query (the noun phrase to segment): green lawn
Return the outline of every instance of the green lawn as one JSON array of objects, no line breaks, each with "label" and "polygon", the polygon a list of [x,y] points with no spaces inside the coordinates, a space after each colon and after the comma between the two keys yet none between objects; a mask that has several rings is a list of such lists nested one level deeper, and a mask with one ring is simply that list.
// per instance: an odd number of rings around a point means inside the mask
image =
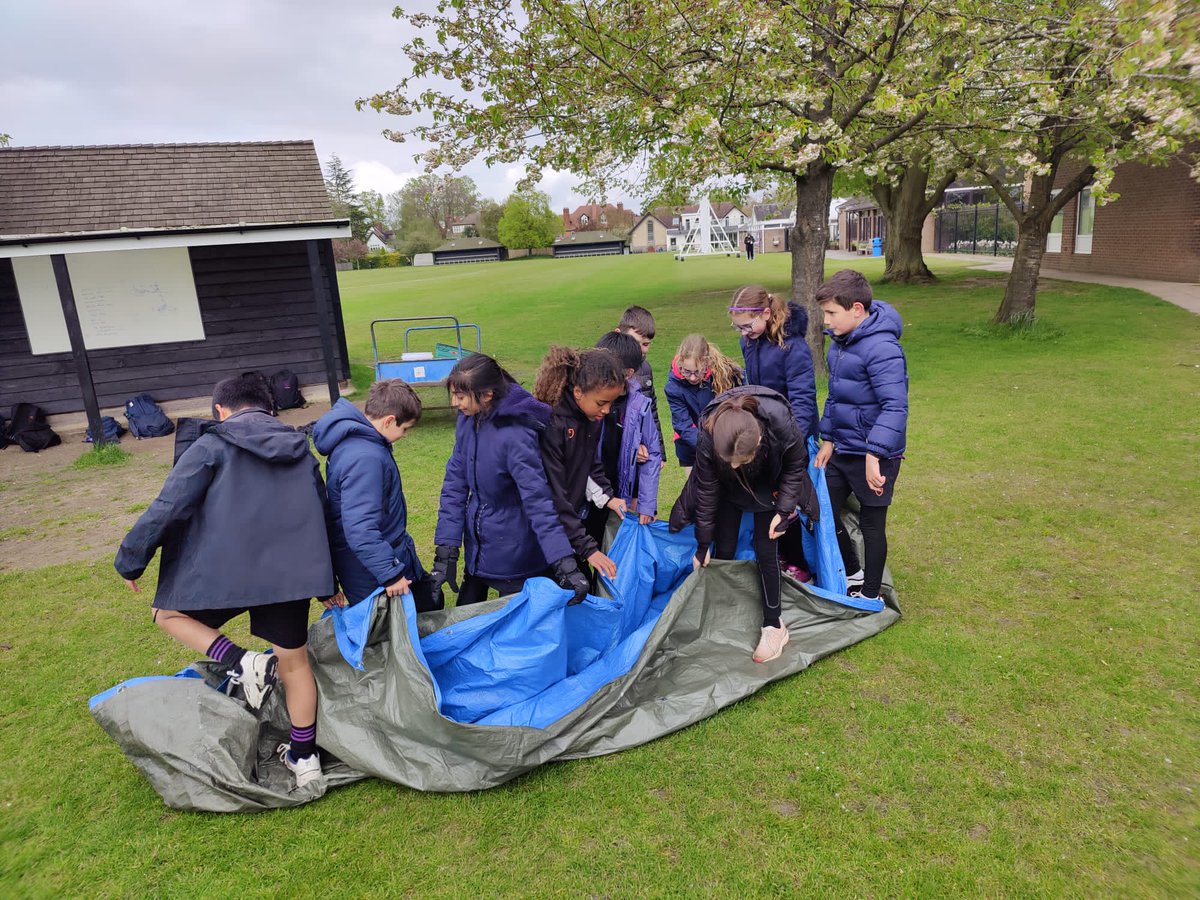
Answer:
[{"label": "green lawn", "polygon": [[[1200,319],[1136,291],[1054,282],[1039,296],[1039,326],[1014,338],[987,328],[1004,282],[938,259],[940,285],[877,290],[903,312],[911,381],[909,448],[890,521],[891,561],[906,618],[893,628],[684,731],[623,754],[544,767],[504,787],[473,795],[425,795],[374,780],[338,790],[308,807],[248,817],[170,812],[87,714],[86,697],[129,676],[173,671],[192,658],[149,624],[146,598],[127,593],[108,561],[0,575],[0,719],[0,895],[549,895],[1186,896],[1200,893],[1200,628],[1197,623]],[[450,313],[483,326],[484,346],[527,382],[548,342],[591,343],[632,302],[652,309],[660,327],[651,358],[661,382],[678,339],[699,329],[737,352],[723,307],[749,274],[776,290],[789,283],[785,257],[674,261],[664,255],[346,273],[340,283],[356,382],[369,383],[369,322],[374,317]],[[440,475],[453,436],[450,416],[432,412],[398,449],[419,548],[429,553]],[[668,504],[681,481],[671,464],[661,498]],[[852,263],[878,278],[880,262]]]}]

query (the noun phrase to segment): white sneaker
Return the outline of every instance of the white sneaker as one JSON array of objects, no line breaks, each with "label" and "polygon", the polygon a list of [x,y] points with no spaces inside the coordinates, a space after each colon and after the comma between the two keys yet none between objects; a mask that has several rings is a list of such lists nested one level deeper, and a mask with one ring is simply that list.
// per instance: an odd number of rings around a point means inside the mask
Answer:
[{"label": "white sneaker", "polygon": [[864,570],[860,568],[858,571],[852,574],[848,573],[846,577],[848,592],[862,587],[865,581],[865,575]]},{"label": "white sneaker", "polygon": [[278,746],[278,753],[282,762],[295,776],[297,788],[301,788],[323,777],[323,774],[318,753],[293,761],[290,754],[291,744],[283,743]]},{"label": "white sneaker", "polygon": [[782,653],[784,648],[790,640],[790,634],[787,628],[783,626],[775,627],[768,626],[762,628],[760,640],[753,654],[753,660],[757,663],[764,663],[778,658]]},{"label": "white sneaker", "polygon": [[236,670],[230,670],[230,679],[232,684],[241,684],[247,704],[253,709],[260,709],[271,688],[277,682],[276,671],[278,660],[275,654],[247,651],[242,657]]}]

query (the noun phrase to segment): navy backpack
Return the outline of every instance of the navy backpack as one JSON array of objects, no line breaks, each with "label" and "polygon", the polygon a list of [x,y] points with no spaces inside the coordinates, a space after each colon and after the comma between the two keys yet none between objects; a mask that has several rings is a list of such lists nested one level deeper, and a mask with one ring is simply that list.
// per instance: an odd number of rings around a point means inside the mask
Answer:
[{"label": "navy backpack", "polygon": [[125,405],[125,414],[131,434],[136,438],[159,437],[171,434],[174,430],[174,425],[149,394],[139,394],[129,399]]},{"label": "navy backpack", "polygon": [[[107,416],[101,416],[101,429],[105,441],[110,443],[115,442],[119,442],[120,438],[126,431],[113,417]],[[86,430],[85,442],[92,443],[94,440],[90,427]]]}]

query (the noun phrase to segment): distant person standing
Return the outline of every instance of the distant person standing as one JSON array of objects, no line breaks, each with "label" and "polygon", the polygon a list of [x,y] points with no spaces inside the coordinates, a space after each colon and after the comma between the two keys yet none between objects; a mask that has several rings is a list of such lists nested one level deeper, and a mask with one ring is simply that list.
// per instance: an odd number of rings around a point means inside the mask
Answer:
[{"label": "distant person standing", "polygon": [[746,257],[748,261],[753,261],[754,257],[755,239],[752,233],[748,233],[745,235],[744,242]]}]

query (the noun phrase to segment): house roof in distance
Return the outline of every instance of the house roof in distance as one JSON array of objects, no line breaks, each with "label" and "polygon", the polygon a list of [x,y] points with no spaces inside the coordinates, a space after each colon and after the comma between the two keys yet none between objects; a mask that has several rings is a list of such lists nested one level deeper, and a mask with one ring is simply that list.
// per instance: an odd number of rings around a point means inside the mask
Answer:
[{"label": "house roof in distance", "polygon": [[318,223],[335,220],[312,140],[293,141],[0,148],[0,236],[5,238],[249,225]]}]

